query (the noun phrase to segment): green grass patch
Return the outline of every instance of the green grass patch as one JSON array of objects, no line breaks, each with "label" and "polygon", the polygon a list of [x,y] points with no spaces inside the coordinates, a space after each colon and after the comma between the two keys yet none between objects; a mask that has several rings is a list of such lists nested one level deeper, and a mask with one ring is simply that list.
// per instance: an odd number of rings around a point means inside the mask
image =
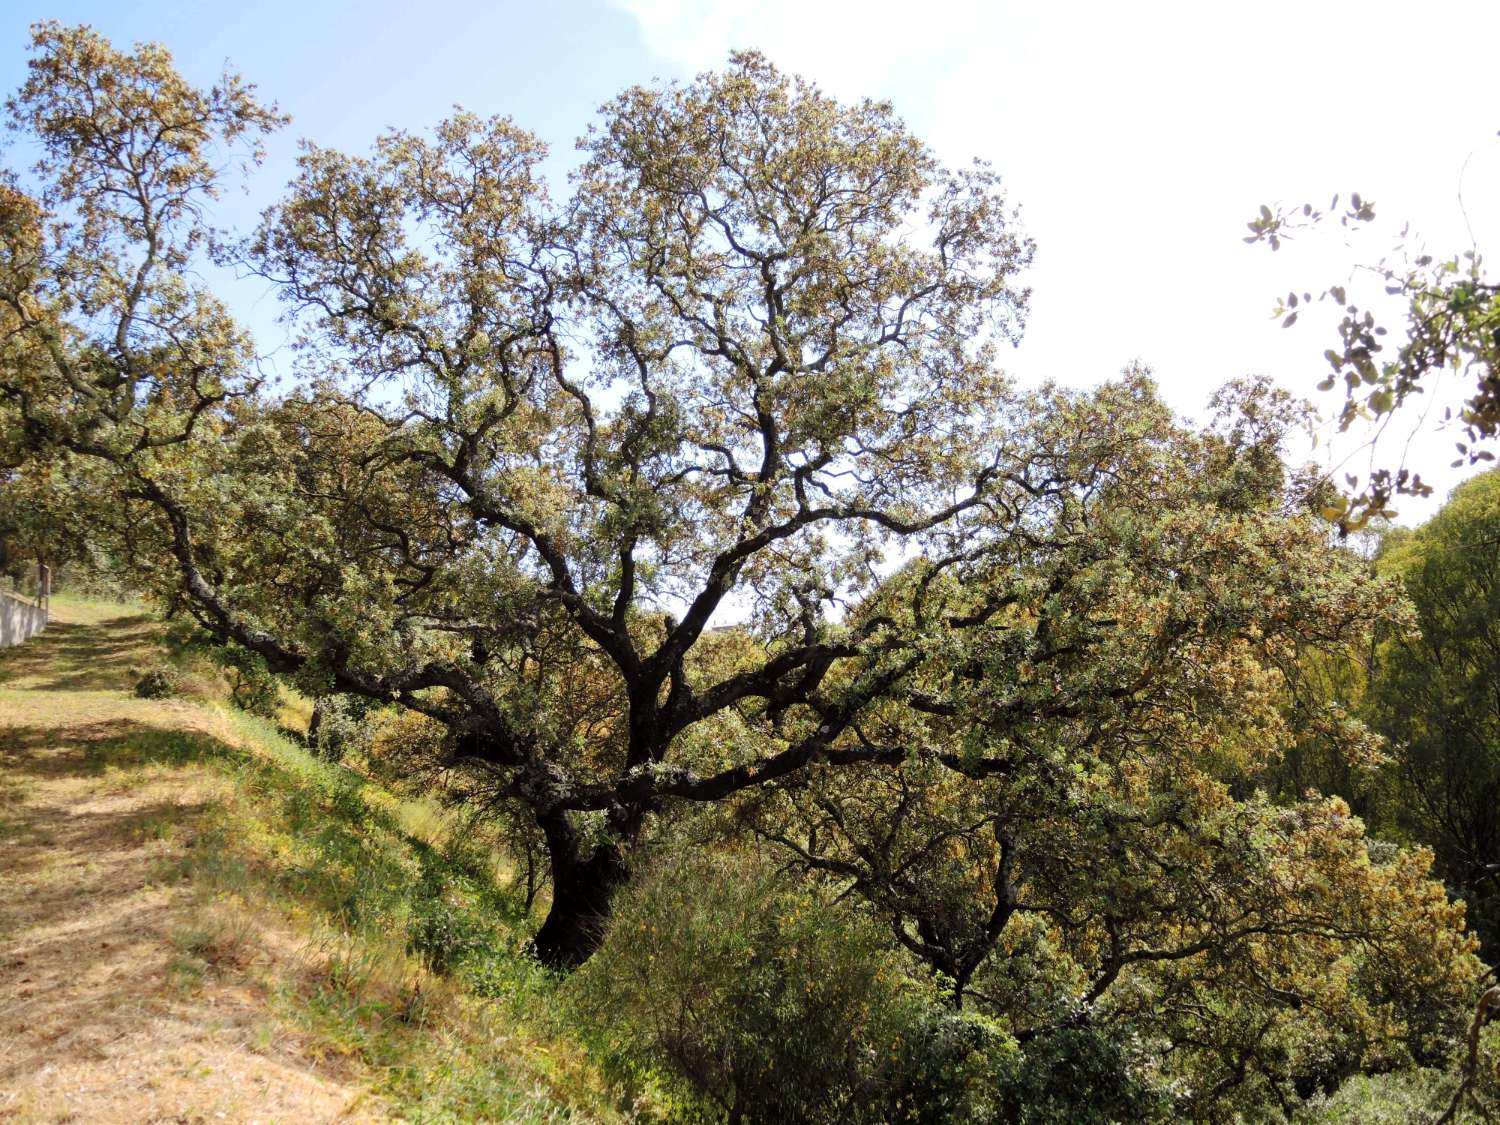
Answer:
[{"label": "green grass patch", "polygon": [[[124,840],[154,849],[148,882],[186,895],[169,933],[166,984],[186,999],[227,974],[264,999],[267,1042],[295,1041],[295,1052],[347,1071],[399,1119],[414,1122],[640,1120],[661,1116],[657,1105],[632,1106],[577,1023],[561,983],[526,953],[534,921],[508,887],[510,867],[437,800],[398,795],[358,770],[318,759],[296,737],[302,701],[288,698],[273,717],[260,717],[227,705],[225,680],[203,654],[173,645],[161,623],[132,607],[69,598],[47,633],[0,656],[0,704],[14,706],[1,759],[47,776],[82,776],[92,796],[152,795],[117,823]],[[175,669],[194,689],[163,699],[140,698],[134,690],[145,668]],[[0,791],[0,837],[7,831],[7,809],[21,809],[30,778],[6,771]]]},{"label": "green grass patch", "polygon": [[131,829],[137,838],[180,841],[183,851],[160,868],[161,879],[188,881],[202,901],[193,924],[177,935],[169,976],[175,987],[190,992],[221,965],[250,963],[254,938],[241,921],[259,912],[286,919],[303,941],[301,975],[267,982],[280,1012],[309,1035],[312,1053],[355,1060],[379,1077],[374,1091],[412,1122],[600,1120],[619,1117],[619,1097],[568,1026],[556,979],[525,954],[531,926],[519,899],[505,887],[490,851],[474,845],[428,802],[406,802],[347,768],[319,761],[266,720],[226,707],[222,713],[229,742],[191,731],[138,729],[88,745],[88,767],[121,783],[152,772],[202,768],[227,783],[213,787],[215,797],[190,809],[149,809]]}]

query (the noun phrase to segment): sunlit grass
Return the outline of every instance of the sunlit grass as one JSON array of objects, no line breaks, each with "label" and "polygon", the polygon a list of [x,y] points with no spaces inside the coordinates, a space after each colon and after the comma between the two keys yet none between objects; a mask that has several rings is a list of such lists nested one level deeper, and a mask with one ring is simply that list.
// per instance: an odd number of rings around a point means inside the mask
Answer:
[{"label": "sunlit grass", "polygon": [[[186,906],[171,933],[166,983],[184,997],[228,972],[254,981],[273,1006],[266,1034],[274,1040],[277,1021],[295,1029],[303,1052],[354,1067],[380,1101],[409,1121],[540,1121],[620,1119],[620,1093],[612,1088],[561,1013],[557,981],[525,954],[533,922],[504,884],[505,866],[435,800],[402,798],[347,767],[321,761],[285,733],[287,708],[273,720],[250,715],[218,699],[137,699],[131,678],[136,668],[168,659],[159,625],[130,607],[61,598],[53,631],[0,657],[0,728],[7,753],[70,746],[90,792],[122,794],[161,787],[162,798],[119,822],[120,835],[157,853],[152,880],[188,892]],[[5,832],[7,807],[28,783],[7,773],[0,789],[0,838]]]},{"label": "sunlit grass", "polygon": [[284,1011],[314,1037],[319,1049],[356,1059],[385,1076],[378,1090],[419,1119],[557,1120],[577,1111],[562,1108],[582,1102],[593,1116],[611,1116],[610,1095],[581,1048],[569,1042],[549,1011],[555,982],[521,952],[528,932],[517,904],[462,855],[440,850],[404,831],[400,811],[409,807],[350,771],[315,760],[266,721],[231,711],[226,717],[230,732],[250,753],[226,752],[219,763],[236,775],[230,797],[203,819],[185,878],[256,909],[269,909],[295,919],[296,929],[307,934],[307,975],[276,990]]}]

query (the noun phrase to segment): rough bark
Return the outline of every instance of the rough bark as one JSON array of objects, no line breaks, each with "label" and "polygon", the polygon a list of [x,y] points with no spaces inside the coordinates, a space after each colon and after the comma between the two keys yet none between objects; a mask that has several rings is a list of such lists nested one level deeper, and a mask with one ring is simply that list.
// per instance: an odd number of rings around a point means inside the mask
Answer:
[{"label": "rough bark", "polygon": [[552,875],[552,900],[549,912],[533,942],[537,958],[550,968],[567,971],[582,965],[600,945],[609,913],[611,897],[630,877],[622,848],[615,840],[591,846],[581,839],[564,812],[559,811],[537,818],[546,836]]}]

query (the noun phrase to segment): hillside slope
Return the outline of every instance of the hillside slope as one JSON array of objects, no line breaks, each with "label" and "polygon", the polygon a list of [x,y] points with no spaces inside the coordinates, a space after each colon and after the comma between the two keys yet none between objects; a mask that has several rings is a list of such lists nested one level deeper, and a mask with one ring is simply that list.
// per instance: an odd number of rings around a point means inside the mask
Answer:
[{"label": "hillside slope", "polygon": [[405,829],[401,803],[346,771],[316,763],[269,727],[210,699],[138,700],[131,690],[141,668],[162,663],[159,628],[151,618],[118,606],[62,602],[48,631],[0,658],[0,1121],[155,1122],[512,1121],[615,1119],[614,1098],[560,1025],[546,1028],[551,982],[517,955],[522,921],[481,867]]}]

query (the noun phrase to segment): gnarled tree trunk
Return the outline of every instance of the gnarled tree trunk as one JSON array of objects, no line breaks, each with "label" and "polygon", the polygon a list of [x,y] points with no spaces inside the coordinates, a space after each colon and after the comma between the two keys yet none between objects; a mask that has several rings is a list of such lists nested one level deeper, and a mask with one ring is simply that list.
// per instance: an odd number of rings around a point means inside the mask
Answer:
[{"label": "gnarled tree trunk", "polygon": [[549,912],[533,943],[538,959],[551,968],[566,971],[582,965],[601,943],[613,893],[627,881],[629,874],[621,845],[613,840],[590,847],[568,821],[566,812],[556,811],[537,817],[547,840],[552,879],[552,900]]}]

